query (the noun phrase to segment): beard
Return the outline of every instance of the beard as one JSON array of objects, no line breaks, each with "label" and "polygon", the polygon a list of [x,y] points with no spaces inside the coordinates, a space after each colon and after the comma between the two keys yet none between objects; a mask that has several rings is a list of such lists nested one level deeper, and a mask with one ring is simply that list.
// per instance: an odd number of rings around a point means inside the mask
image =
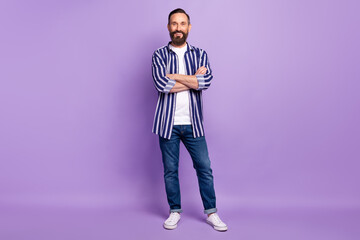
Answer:
[{"label": "beard", "polygon": [[[170,33],[170,35],[172,42],[175,46],[179,46],[183,45],[186,41],[188,35],[189,34],[182,31],[174,31]],[[181,33],[182,35],[182,37],[176,36],[178,37],[173,36],[177,33]]]}]

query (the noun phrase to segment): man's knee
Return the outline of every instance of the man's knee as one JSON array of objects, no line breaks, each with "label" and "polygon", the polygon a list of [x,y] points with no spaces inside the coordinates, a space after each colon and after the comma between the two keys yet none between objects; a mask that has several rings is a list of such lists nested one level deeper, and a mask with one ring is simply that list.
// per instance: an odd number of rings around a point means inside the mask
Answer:
[{"label": "man's knee", "polygon": [[212,174],[211,164],[209,159],[207,156],[205,159],[197,161],[193,161],[193,166],[196,171],[203,174]]}]

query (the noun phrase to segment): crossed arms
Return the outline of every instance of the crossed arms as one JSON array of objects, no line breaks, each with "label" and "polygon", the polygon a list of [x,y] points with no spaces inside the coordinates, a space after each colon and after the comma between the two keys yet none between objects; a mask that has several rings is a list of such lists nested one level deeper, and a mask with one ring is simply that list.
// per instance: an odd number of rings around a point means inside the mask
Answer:
[{"label": "crossed arms", "polygon": [[212,78],[213,78],[206,52],[202,50],[199,55],[199,65],[203,67],[198,68],[194,75],[172,74],[166,74],[166,66],[165,62],[161,56],[160,52],[155,51],[152,58],[152,74],[154,82],[155,87],[159,92],[166,93],[172,93],[184,91],[189,89],[202,90],[206,90],[210,86]]},{"label": "crossed arms", "polygon": [[184,91],[190,89],[198,89],[199,86],[198,81],[196,77],[196,75],[201,75],[205,74],[207,70],[206,67],[203,66],[199,68],[195,74],[195,75],[172,74],[166,74],[167,77],[176,81],[174,86],[171,88],[170,93],[172,93]]}]

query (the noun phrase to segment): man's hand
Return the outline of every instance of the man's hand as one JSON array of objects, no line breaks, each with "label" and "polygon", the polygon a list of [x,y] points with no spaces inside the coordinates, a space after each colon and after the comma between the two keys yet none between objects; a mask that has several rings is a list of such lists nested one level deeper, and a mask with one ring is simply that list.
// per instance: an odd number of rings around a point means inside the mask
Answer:
[{"label": "man's hand", "polygon": [[176,80],[175,78],[175,74],[166,74],[166,78],[167,77],[171,79]]},{"label": "man's hand", "polygon": [[207,69],[207,68],[203,66],[201,67],[196,71],[195,75],[202,75],[206,73]]}]

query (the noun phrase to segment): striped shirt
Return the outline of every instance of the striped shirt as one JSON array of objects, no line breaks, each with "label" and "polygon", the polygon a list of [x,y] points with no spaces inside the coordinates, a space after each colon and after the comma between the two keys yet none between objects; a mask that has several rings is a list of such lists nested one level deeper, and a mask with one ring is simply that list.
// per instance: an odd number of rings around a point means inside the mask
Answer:
[{"label": "striped shirt", "polygon": [[[152,132],[166,139],[170,139],[173,127],[176,102],[176,93],[170,93],[170,91],[175,84],[176,81],[167,77],[166,74],[176,74],[179,70],[178,58],[175,52],[169,48],[170,41],[166,46],[160,48],[155,51],[152,57],[152,74],[155,87],[158,92],[158,99],[154,119]],[[207,54],[204,50],[193,46],[187,43],[187,50],[184,54],[186,75],[194,75],[199,67],[203,66],[207,68],[207,73],[200,75],[196,75],[198,82],[198,89],[189,89],[190,106],[190,116],[193,133],[194,138],[204,136],[203,118],[202,91],[210,87],[212,79],[213,78]]]}]

